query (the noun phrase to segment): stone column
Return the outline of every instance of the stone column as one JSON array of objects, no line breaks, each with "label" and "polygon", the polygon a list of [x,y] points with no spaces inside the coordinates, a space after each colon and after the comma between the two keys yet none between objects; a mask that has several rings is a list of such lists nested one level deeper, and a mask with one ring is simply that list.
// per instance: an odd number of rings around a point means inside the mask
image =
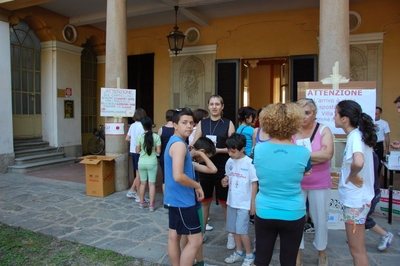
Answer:
[{"label": "stone column", "polygon": [[318,74],[319,80],[329,77],[332,73],[332,68],[337,60],[339,62],[339,74],[349,79],[350,73],[350,57],[349,34],[349,0],[320,0],[320,21],[319,52],[319,72]]},{"label": "stone column", "polygon": [[[107,15],[106,38],[106,61],[105,84],[106,88],[117,88],[117,80],[119,80],[120,88],[127,88],[127,45],[126,8],[126,0],[107,0]],[[121,191],[128,188],[128,146],[125,140],[125,135],[106,135],[106,155],[119,157],[115,161],[115,191]],[[127,118],[121,118],[107,117],[106,122],[124,122],[125,134],[127,131]]]},{"label": "stone column", "polygon": [[14,164],[13,132],[12,123],[13,125],[12,114],[12,107],[11,71],[10,38],[10,27],[8,19],[10,13],[0,8],[0,37],[0,52],[0,71],[1,75],[0,90],[2,101],[0,105],[1,121],[0,134],[1,138],[0,143],[0,172],[7,172],[7,166]]}]

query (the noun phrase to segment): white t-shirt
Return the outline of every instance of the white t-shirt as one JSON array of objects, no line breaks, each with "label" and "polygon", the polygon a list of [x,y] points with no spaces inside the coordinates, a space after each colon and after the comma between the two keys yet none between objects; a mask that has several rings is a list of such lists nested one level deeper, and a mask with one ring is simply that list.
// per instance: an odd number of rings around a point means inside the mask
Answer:
[{"label": "white t-shirt", "polygon": [[[344,206],[352,208],[361,208],[365,204],[370,204],[374,196],[374,165],[372,152],[373,152],[372,148],[366,145],[362,140],[362,134],[357,127],[347,137],[347,143],[344,152],[340,178],[338,189],[339,191],[340,200]],[[363,186],[360,188],[356,187],[353,183],[349,182],[346,185],[345,182],[351,171],[351,164],[353,161],[353,154],[360,151],[364,156],[364,165],[358,175],[364,179]]]},{"label": "white t-shirt", "polygon": [[145,132],[141,123],[142,122],[136,121],[132,124],[131,125],[127,134],[128,135],[130,136],[130,153],[136,153],[136,141],[139,136]]},{"label": "white t-shirt", "polygon": [[385,120],[381,119],[377,121],[375,121],[376,131],[377,138],[377,142],[381,142],[385,140],[385,134],[390,132],[389,124],[385,121]]},{"label": "white t-shirt", "polygon": [[252,159],[247,156],[239,159],[235,159],[229,158],[225,166],[225,175],[229,177],[229,182],[227,204],[233,208],[250,210],[251,206],[252,188],[252,183],[258,181],[258,180],[254,166],[252,163]]},{"label": "white t-shirt", "polygon": [[193,130],[190,136],[189,137],[189,144],[191,145],[194,143],[192,143],[194,139],[195,134],[197,127],[193,127]]}]

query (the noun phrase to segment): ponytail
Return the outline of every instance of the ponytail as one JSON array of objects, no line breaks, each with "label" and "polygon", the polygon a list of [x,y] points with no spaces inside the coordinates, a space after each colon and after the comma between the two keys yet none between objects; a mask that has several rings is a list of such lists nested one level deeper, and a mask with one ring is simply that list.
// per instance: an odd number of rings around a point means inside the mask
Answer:
[{"label": "ponytail", "polygon": [[147,117],[146,117],[141,120],[143,127],[143,128],[146,132],[144,134],[144,141],[143,145],[144,149],[149,156],[152,154],[154,145],[154,141],[152,129],[152,122],[151,118]]}]

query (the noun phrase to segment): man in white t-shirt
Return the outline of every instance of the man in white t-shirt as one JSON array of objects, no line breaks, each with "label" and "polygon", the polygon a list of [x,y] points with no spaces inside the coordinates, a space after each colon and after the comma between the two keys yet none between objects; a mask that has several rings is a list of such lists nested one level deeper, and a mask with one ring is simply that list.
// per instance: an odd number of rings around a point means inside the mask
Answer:
[{"label": "man in white t-shirt", "polygon": [[381,120],[382,108],[378,106],[376,107],[375,118],[375,122],[377,138],[377,142],[374,148],[375,151],[378,156],[379,160],[378,173],[380,175],[382,166],[381,161],[385,159],[385,155],[389,153],[390,138],[389,134],[390,130],[388,122],[382,119]]}]

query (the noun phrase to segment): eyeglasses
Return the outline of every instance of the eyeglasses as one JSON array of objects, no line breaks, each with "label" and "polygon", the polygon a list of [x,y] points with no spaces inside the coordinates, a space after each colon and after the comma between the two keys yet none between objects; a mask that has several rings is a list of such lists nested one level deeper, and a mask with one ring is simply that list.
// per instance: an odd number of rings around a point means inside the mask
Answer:
[{"label": "eyeglasses", "polygon": [[185,110],[189,110],[190,112],[191,109],[187,107],[183,107],[185,108],[177,108],[173,111],[180,112]]},{"label": "eyeglasses", "polygon": [[315,105],[316,105],[313,99],[311,98],[305,98],[305,100],[306,100]]}]

